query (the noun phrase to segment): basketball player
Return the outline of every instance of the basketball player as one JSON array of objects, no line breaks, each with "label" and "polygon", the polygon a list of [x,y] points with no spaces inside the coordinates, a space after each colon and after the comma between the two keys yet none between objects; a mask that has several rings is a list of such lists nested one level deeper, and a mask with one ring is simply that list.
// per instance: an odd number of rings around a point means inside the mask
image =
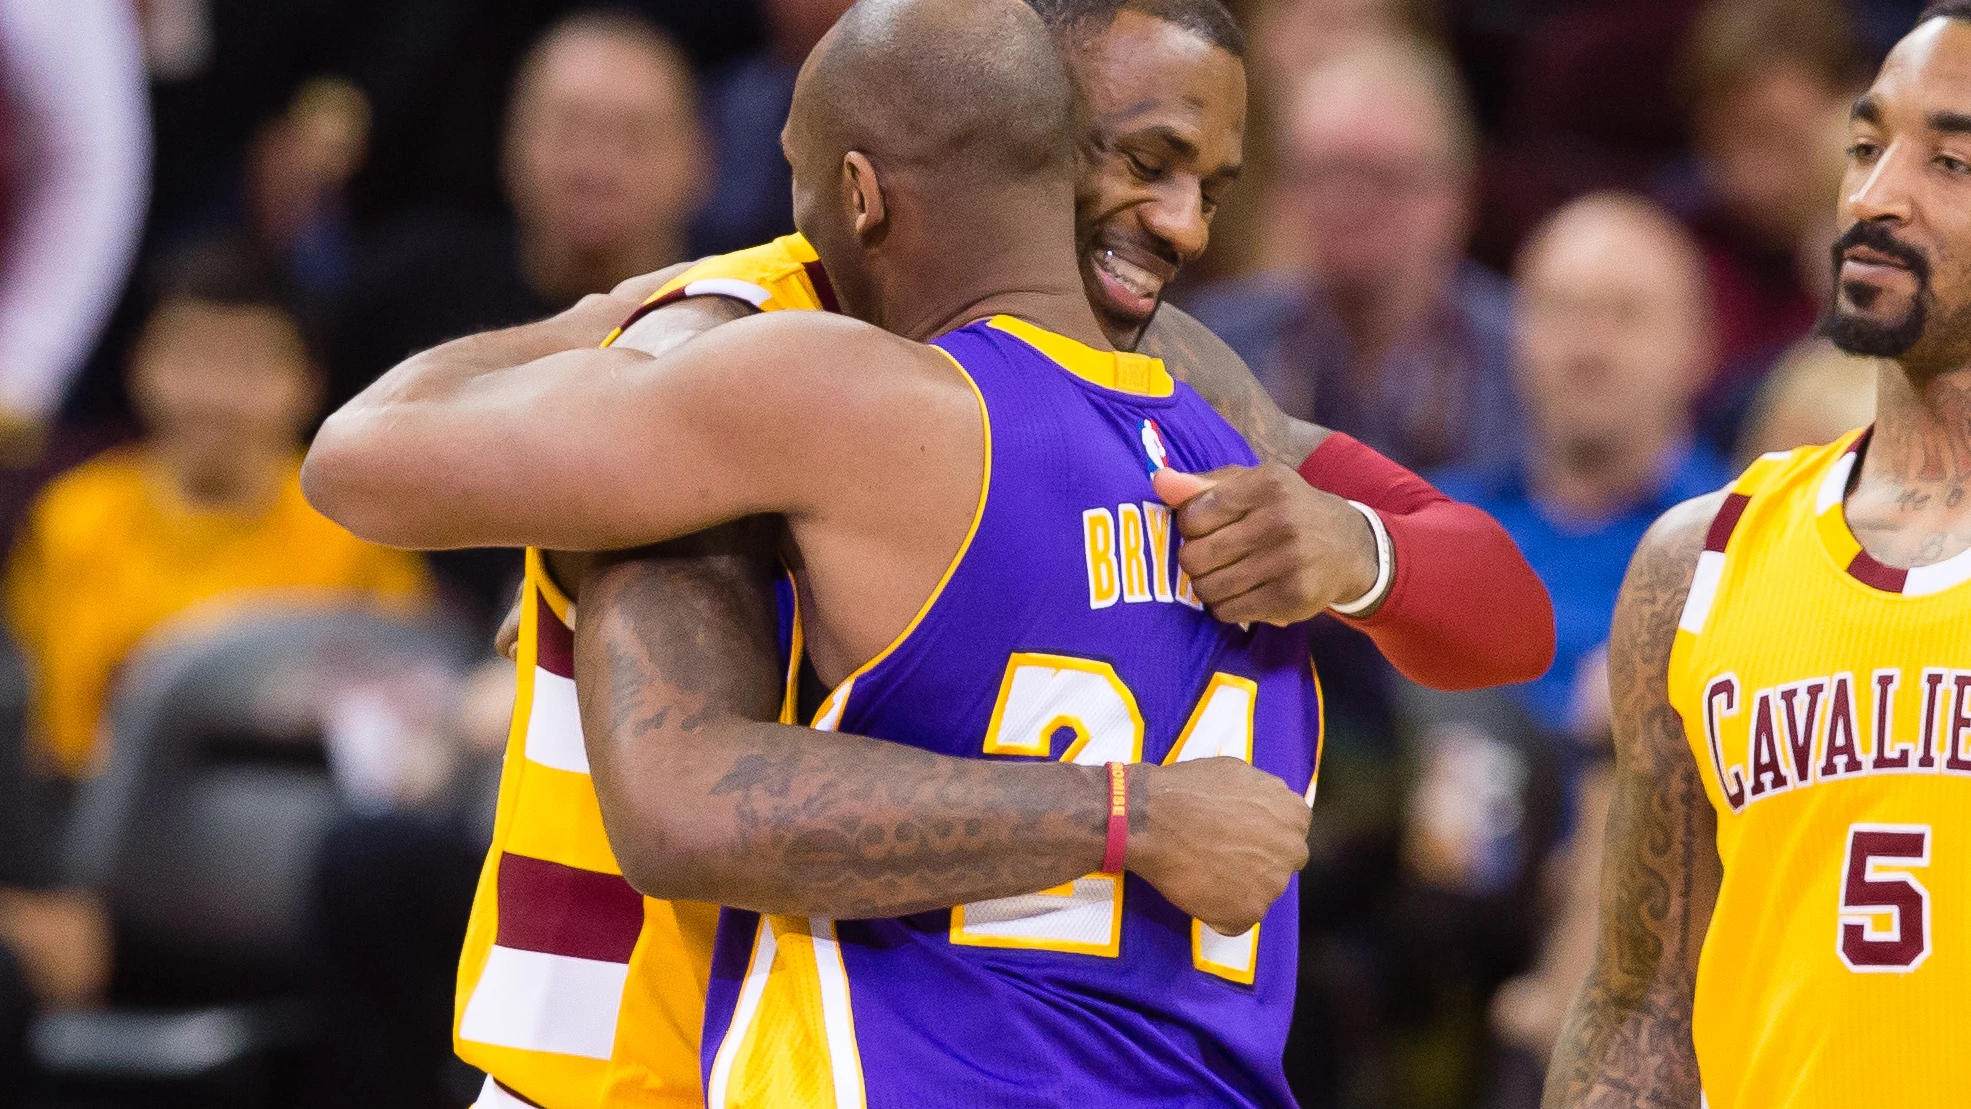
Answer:
[{"label": "basketball player", "polygon": [[[1278,1061],[1291,1005],[1295,905],[1277,900],[1257,931],[1196,922],[1146,880],[1125,880],[1130,764],[1234,759],[1293,784],[1252,797],[1275,833],[1224,860],[1229,872],[1291,870],[1300,862],[1320,710],[1301,627],[1240,629],[1207,616],[1178,569],[1167,509],[1153,500],[1151,474],[1171,463],[1193,472],[1257,462],[1235,430],[1152,359],[1114,353],[1083,293],[1074,250],[1070,84],[1042,24],[1014,0],[863,0],[803,68],[788,132],[798,222],[827,265],[844,309],[899,334],[826,313],[774,313],[725,326],[658,359],[623,348],[609,375],[539,361],[522,371],[445,376],[401,366],[329,422],[310,457],[315,501],[356,532],[405,541],[373,505],[402,500],[400,458],[446,455],[463,479],[425,536],[453,529],[450,540],[582,549],[667,539],[764,512],[785,517],[814,667],[835,688],[819,719],[951,757],[1059,755],[1108,779],[1111,813],[1102,852],[1048,851],[1044,834],[1027,844],[1025,873],[980,875],[966,906],[898,905],[921,916],[847,923],[726,913],[708,1014],[709,1098],[715,1104],[1290,1104]],[[478,529],[483,469],[530,486],[497,534]],[[1144,863],[1156,864],[1155,844],[1215,833],[1143,825]],[[574,484],[544,457],[585,463]],[[1029,813],[1039,832],[1056,812]]]},{"label": "basketball player", "polygon": [[[637,896],[616,874],[618,860],[642,889],[678,887],[715,900],[736,880],[762,896],[828,898],[859,905],[872,889],[951,901],[951,873],[1002,864],[1031,832],[988,821],[962,840],[911,853],[833,830],[844,816],[889,836],[924,824],[955,790],[971,790],[987,808],[1016,789],[1032,804],[1035,777],[1005,779],[995,765],[926,759],[900,765],[908,749],[828,735],[791,749],[770,725],[781,705],[773,664],[771,579],[744,544],[691,558],[679,550],[614,566],[608,596],[583,596],[584,632],[618,640],[609,650],[639,664],[583,671],[591,724],[624,726],[585,753],[574,708],[567,603],[540,558],[531,559],[521,693],[499,827],[461,963],[459,1052],[508,1086],[554,1108],[634,1097],[637,1104],[686,1104],[697,1098],[696,1013],[702,1006],[710,911]],[[1552,648],[1550,611],[1537,581],[1495,524],[1344,437],[1284,420],[1231,352],[1179,313],[1164,311],[1146,339],[1269,458],[1300,468],[1253,472],[1269,503],[1236,519],[1272,532],[1271,581],[1240,596],[1275,613],[1357,595],[1334,571],[1374,562],[1375,545],[1324,547],[1314,481],[1374,505],[1392,532],[1398,579],[1367,629],[1406,672],[1434,685],[1457,686],[1520,679],[1542,670]],[[1078,200],[1083,282],[1115,342],[1132,342],[1154,305],[1112,294],[1097,273],[1117,266],[1110,253],[1147,259],[1164,273],[1203,252],[1214,200],[1238,168],[1244,97],[1241,38],[1215,0],[1047,0],[1035,6],[1047,14],[1092,109]],[[757,309],[820,308],[827,286],[812,252],[797,238],[702,264],[669,282],[629,337],[651,351]],[[573,324],[581,312],[541,325],[471,338],[421,357],[507,365],[587,346],[627,311],[604,304],[595,324]],[[727,769],[764,753],[799,753],[741,789],[709,795]],[[739,821],[777,792],[804,825],[767,832]],[[1089,802],[1075,768],[1052,767],[1065,814]],[[571,918],[620,940],[600,947],[551,939]],[[669,822],[686,815],[707,820],[691,830],[713,850],[685,852]],[[665,753],[675,737],[711,775],[678,775]],[[588,779],[590,754],[612,820],[607,840]],[[600,976],[591,957],[601,950],[619,970]],[[1170,866],[1209,882],[1213,868]],[[490,1084],[482,1105],[513,1096]],[[652,719],[672,722],[668,733],[643,728]],[[733,538],[693,540],[696,551]],[[1491,603],[1473,618],[1473,595]],[[723,836],[749,836],[742,851]]]},{"label": "basketball player", "polygon": [[1671,511],[1635,556],[1615,622],[1611,664],[1619,763],[1604,875],[1600,952],[1550,1068],[1546,1105],[1733,1108],[1971,1105],[1971,1074],[1962,1052],[1971,969],[1971,661],[1971,199],[1971,1],[1934,4],[1854,106],[1828,335],[1846,351],[1883,358],[1876,425],[1828,446],[1763,457],[1730,489]]}]

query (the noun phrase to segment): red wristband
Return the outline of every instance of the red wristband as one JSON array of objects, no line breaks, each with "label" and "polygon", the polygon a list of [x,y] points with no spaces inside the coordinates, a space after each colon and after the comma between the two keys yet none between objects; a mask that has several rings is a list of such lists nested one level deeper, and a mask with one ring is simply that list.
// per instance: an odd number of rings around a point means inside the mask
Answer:
[{"label": "red wristband", "polygon": [[1122,872],[1128,832],[1128,766],[1120,762],[1108,762],[1110,805],[1106,844],[1101,873],[1118,874]]}]

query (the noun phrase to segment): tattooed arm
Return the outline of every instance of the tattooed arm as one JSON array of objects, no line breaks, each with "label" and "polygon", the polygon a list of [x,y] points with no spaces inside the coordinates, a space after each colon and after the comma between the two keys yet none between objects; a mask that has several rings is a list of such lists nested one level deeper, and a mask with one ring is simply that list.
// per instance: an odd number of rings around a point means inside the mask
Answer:
[{"label": "tattooed arm", "polygon": [[1715,817],[1689,749],[1681,719],[1667,699],[1668,659],[1704,536],[1723,498],[1715,495],[1681,505],[1658,522],[1637,552],[1624,585],[1612,632],[1610,664],[1617,762],[1602,882],[1600,935],[1594,970],[1583,986],[1549,1068],[1544,1104],[1549,1109],[1696,1109],[1701,1095],[1692,1034],[1692,1011],[1698,960],[1723,873],[1715,845]]},{"label": "tattooed arm", "polygon": [[1200,396],[1243,435],[1261,460],[1297,469],[1332,433],[1327,428],[1286,416],[1233,349],[1196,319],[1167,303],[1160,308],[1139,344],[1139,353],[1163,360],[1174,375],[1191,385]]},{"label": "tattooed arm", "polygon": [[[773,913],[850,918],[893,916],[1051,888],[1099,868],[1107,835],[1107,776],[1101,767],[953,758],[864,737],[774,724],[783,684],[774,661],[772,533],[749,521],[632,556],[604,557],[583,584],[576,634],[576,672],[591,767],[610,840],[628,880],[649,896],[702,901]],[[1141,763],[1132,769],[1127,867],[1152,883],[1182,910],[1234,935],[1257,921],[1304,862],[1308,806],[1280,781],[1233,759],[1203,759],[1168,768]]]}]

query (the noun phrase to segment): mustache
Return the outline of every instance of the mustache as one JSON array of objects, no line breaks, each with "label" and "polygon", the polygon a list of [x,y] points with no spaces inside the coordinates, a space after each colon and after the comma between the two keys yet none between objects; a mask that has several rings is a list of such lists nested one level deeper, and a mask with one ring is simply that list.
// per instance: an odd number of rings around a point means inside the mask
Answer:
[{"label": "mustache", "polygon": [[1848,251],[1857,247],[1870,248],[1905,265],[1920,282],[1927,282],[1929,275],[1929,265],[1927,257],[1922,251],[1896,238],[1885,223],[1870,221],[1858,221],[1836,239],[1831,251],[1834,271],[1838,274]]}]

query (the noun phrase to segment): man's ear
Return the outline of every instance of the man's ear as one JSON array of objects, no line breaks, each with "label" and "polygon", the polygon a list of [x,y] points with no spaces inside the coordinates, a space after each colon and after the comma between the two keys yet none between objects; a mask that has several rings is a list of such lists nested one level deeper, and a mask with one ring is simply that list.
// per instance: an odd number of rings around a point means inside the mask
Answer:
[{"label": "man's ear", "polygon": [[859,151],[851,151],[844,158],[844,174],[855,219],[854,229],[858,236],[865,239],[880,233],[887,221],[885,197],[874,165],[866,155]]}]

